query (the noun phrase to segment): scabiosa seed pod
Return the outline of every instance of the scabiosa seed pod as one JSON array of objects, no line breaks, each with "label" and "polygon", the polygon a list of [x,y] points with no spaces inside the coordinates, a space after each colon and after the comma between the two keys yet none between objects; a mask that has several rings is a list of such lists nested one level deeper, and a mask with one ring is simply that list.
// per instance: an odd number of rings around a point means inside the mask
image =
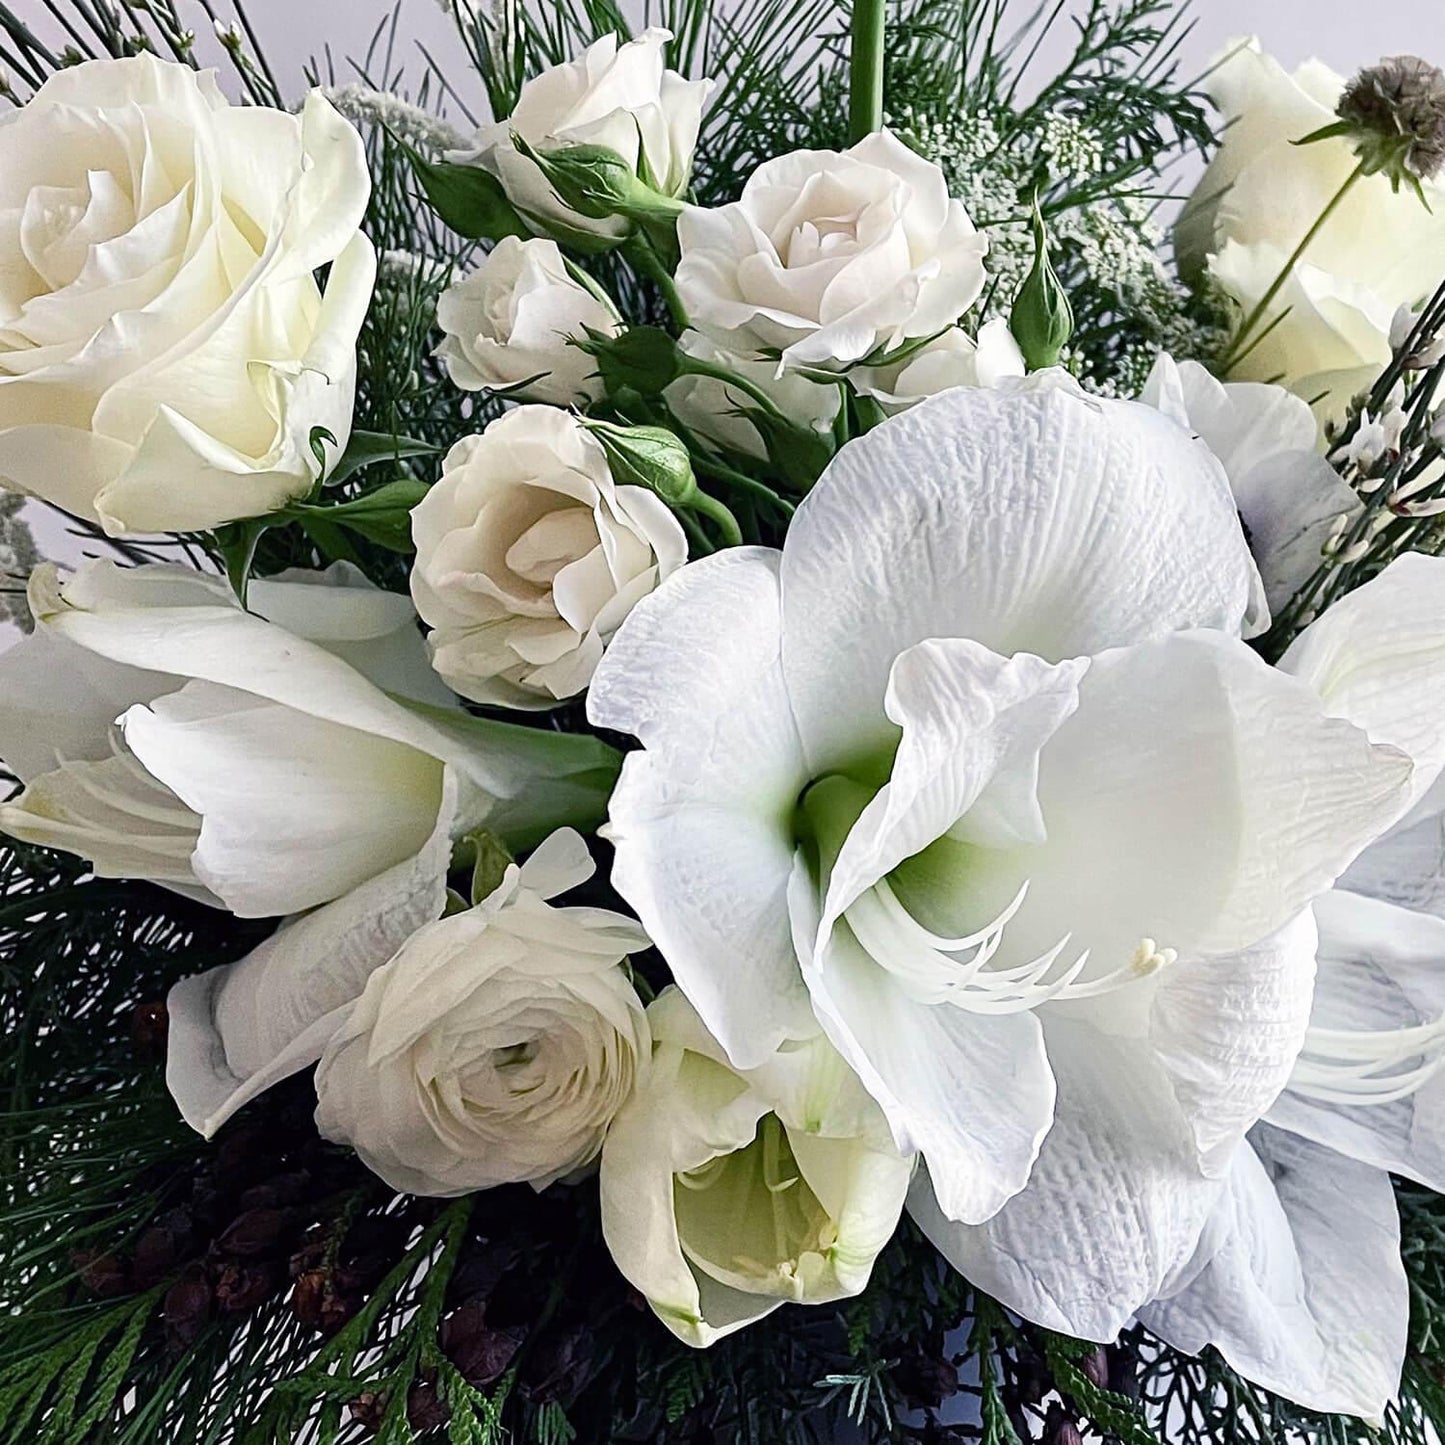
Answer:
[{"label": "scabiosa seed pod", "polygon": [[1445,167],[1445,72],[1415,55],[1389,57],[1360,71],[1344,89],[1336,110],[1368,172],[1387,174],[1396,190],[1402,182],[1417,190],[1421,181],[1431,179]]}]

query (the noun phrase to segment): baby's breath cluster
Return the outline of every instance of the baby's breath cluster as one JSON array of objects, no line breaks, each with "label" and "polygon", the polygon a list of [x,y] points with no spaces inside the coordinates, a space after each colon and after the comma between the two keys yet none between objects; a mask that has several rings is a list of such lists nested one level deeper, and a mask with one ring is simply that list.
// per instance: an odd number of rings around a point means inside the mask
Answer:
[{"label": "baby's breath cluster", "polygon": [[26,603],[24,585],[31,569],[37,564],[39,557],[30,529],[22,514],[25,499],[17,494],[0,492],[0,621],[11,621],[28,632],[33,624]]}]

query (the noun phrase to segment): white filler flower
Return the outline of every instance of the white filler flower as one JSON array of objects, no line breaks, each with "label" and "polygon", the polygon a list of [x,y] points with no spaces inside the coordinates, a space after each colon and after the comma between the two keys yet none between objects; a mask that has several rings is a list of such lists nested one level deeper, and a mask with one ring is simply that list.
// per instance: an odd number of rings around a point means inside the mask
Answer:
[{"label": "white filler flower", "polygon": [[1316,936],[1307,906],[1409,805],[1411,757],[1332,715],[1306,684],[1264,664],[1239,638],[1259,586],[1221,466],[1175,423],[1139,403],[1093,400],[1045,373],[1011,389],[957,389],[922,403],[844,447],[797,513],[782,552],[738,548],[691,565],[635,610],[598,670],[589,704],[595,723],[639,736],[610,806],[616,883],[670,963],[675,977],[737,1067],[756,1067],[781,1043],[823,1028],[885,1112],[899,1150],[925,1156],[910,1205],[943,1250],[977,1284],[1033,1320],[1079,1336],[1108,1339],[1191,1258],[1237,1144],[1284,1086],[1308,1025]]},{"label": "white filler flower", "polygon": [[595,1160],[609,1123],[649,1060],[650,1044],[646,1015],[622,964],[628,952],[648,947],[647,937],[631,918],[592,907],[555,907],[546,901],[586,881],[595,869],[581,836],[569,829],[552,834],[520,868],[512,864],[495,890],[475,907],[427,925],[374,973],[325,1048],[316,1075],[318,1127],[323,1136],[352,1146],[371,1169],[398,1191],[450,1197],[507,1183],[527,1182],[539,1189]]},{"label": "white filler flower", "polygon": [[615,763],[599,741],[472,719],[453,709],[408,706],[403,696],[434,704],[444,695],[424,668],[423,648],[408,599],[378,590],[349,568],[253,583],[247,613],[222,580],[183,568],[90,562],[62,585],[53,566],[36,571],[28,594],[37,630],[0,656],[0,754],[26,785],[19,797],[0,806],[0,832],[79,854],[102,876],[151,879],[251,918],[286,915],[326,903],[415,859],[439,834],[444,840],[484,823],[521,846],[566,821],[583,822],[600,810]]},{"label": "white filler flower", "polygon": [[[0,120],[0,483],[43,498],[116,534],[201,529],[268,512],[309,489],[315,477],[312,431],[324,427],[344,448],[352,421],[356,340],[369,303],[375,271],[374,250],[359,230],[371,188],[361,138],[317,92],[298,116],[264,106],[230,106],[208,73],[145,55],[90,62],[54,73],[27,105]],[[324,295],[313,273],[330,266]]]},{"label": "white filler flower", "polygon": [[602,1156],[601,1193],[603,1232],[616,1264],[672,1331],[689,1344],[703,1347],[790,1302],[821,1303],[857,1294],[866,1286],[875,1258],[892,1235],[902,1211],[914,1162],[893,1149],[884,1118],[835,1050],[822,1037],[785,1045],[756,1069],[737,1071],[679,990],[667,989],[648,1010],[655,1047],[650,1076],[613,1123]]},{"label": "white filler flower", "polygon": [[611,636],[634,605],[686,560],[687,543],[680,525],[661,498],[641,487],[615,485],[602,447],[573,415],[549,406],[522,406],[493,421],[482,434],[462,439],[446,457],[440,479],[412,513],[416,555],[410,583],[418,613],[430,625],[433,666],[457,692],[478,702],[533,709],[550,707],[585,690]]},{"label": "white filler flower", "polygon": [[961,202],[950,198],[943,172],[886,131],[872,134],[845,152],[798,151],[764,163],[749,177],[737,202],[715,209],[689,208],[677,220],[681,258],[675,282],[693,324],[728,352],[755,357],[781,355],[784,365],[840,366],[946,329],[961,316],[982,292],[987,238],[976,231]]},{"label": "white filler flower", "polygon": [[504,237],[475,270],[443,292],[438,301],[437,320],[445,335],[438,349],[453,382],[464,391],[494,390],[536,401],[565,406],[599,400],[604,390],[593,358],[569,342],[591,331],[615,335],[622,325],[613,311],[569,274],[558,246],[550,240]]},{"label": "white filler flower", "polygon": [[687,187],[704,106],[713,82],[690,81],[665,66],[664,54],[670,31],[651,27],[635,39],[621,44],[612,32],[601,37],[575,59],[548,69],[525,83],[510,117],[481,126],[468,148],[448,154],[451,161],[483,167],[499,179],[510,201],[531,225],[564,241],[578,236],[620,239],[631,227],[622,218],[585,216],[565,205],[535,163],[515,147],[514,134],[540,153],[575,145],[603,146],[620,155],[643,181],[667,196],[678,197]]}]

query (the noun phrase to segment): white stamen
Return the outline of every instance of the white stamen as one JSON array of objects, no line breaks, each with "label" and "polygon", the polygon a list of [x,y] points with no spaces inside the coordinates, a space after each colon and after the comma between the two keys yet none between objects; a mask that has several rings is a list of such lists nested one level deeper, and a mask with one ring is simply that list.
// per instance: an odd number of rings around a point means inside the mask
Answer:
[{"label": "white stamen", "polygon": [[1347,1106],[1388,1104],[1399,1101],[1417,1091],[1445,1066],[1445,1016],[1428,1023],[1394,1030],[1366,1031],[1312,1028],[1307,1031],[1305,1044],[1290,1080],[1290,1090],[1321,1103]]}]

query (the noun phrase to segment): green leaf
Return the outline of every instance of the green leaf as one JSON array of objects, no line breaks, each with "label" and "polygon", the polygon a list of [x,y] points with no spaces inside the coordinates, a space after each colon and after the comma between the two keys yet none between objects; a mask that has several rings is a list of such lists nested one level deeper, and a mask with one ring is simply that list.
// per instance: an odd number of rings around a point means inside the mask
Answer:
[{"label": "green leaf", "polygon": [[327,478],[328,486],[340,484],[368,466],[384,461],[398,462],[413,457],[435,455],[442,449],[432,444],[412,437],[357,430],[353,432],[344,452]]},{"label": "green leaf", "polygon": [[304,526],[320,541],[318,529],[341,527],[357,534],[377,545],[398,553],[410,553],[413,549],[409,514],[428,492],[428,484],[403,477],[353,500],[333,505],[295,504],[287,513]]}]

